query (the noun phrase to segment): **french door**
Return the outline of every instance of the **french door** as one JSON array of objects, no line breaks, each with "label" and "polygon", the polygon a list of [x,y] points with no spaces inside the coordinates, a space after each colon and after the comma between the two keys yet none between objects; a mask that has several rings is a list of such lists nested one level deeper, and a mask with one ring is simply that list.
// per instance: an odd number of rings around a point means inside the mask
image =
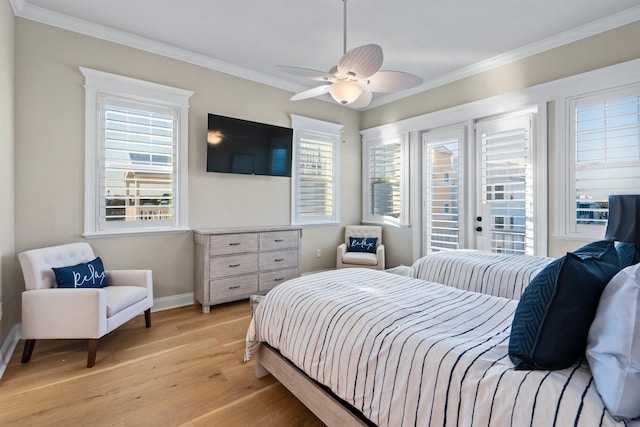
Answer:
[{"label": "french door", "polygon": [[[533,114],[524,114],[514,117],[504,117],[474,122],[474,132],[468,134],[466,126],[430,130],[422,133],[422,192],[423,202],[422,206],[423,256],[434,252],[464,248],[474,248],[498,253],[521,254],[533,254],[534,249],[533,192],[533,174],[531,158],[531,142]],[[467,159],[472,152],[474,157]]]},{"label": "french door", "polygon": [[527,114],[519,117],[502,118],[476,122],[476,139],[478,172],[476,192],[476,223],[474,228],[477,248],[496,253],[519,254],[533,254],[533,176],[531,160],[531,141],[532,115]]}]

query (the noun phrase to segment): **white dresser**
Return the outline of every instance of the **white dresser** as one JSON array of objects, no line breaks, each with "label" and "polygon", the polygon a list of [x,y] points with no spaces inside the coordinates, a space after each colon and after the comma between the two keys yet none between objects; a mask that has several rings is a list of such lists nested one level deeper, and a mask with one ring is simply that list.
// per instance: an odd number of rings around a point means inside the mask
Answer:
[{"label": "white dresser", "polygon": [[263,294],[279,284],[289,279],[300,276],[301,227],[282,226],[274,227],[194,230],[195,254],[195,298],[202,306],[203,313],[208,313],[211,305],[247,298],[253,294]]}]

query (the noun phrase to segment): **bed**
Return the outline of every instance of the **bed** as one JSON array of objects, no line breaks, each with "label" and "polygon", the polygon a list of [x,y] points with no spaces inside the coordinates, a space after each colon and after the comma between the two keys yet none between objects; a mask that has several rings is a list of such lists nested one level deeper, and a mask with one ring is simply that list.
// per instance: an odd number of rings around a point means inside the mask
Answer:
[{"label": "bed", "polygon": [[[491,280],[505,283],[495,289],[496,294],[510,293],[511,298],[463,289],[469,281],[469,274],[488,274],[487,266],[500,267],[494,262],[479,262],[447,285],[424,280],[429,275],[422,264],[414,264],[408,276],[357,268],[323,272],[294,279],[280,285],[266,295],[258,306],[248,331],[245,361],[255,356],[257,375],[273,374],[328,425],[427,426],[566,426],[622,426],[607,411],[595,387],[589,367],[584,359],[567,369],[550,371],[516,370],[507,355],[511,324],[521,289],[550,259],[532,259],[526,274],[512,275],[513,267],[504,269]],[[475,263],[467,253],[467,267]]]}]

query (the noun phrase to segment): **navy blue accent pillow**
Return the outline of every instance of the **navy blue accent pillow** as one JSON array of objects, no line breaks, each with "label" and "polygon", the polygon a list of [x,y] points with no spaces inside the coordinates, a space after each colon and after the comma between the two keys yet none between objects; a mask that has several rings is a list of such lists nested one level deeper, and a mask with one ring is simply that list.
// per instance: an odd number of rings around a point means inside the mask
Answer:
[{"label": "navy blue accent pillow", "polygon": [[616,245],[616,250],[619,256],[621,269],[623,269],[631,265],[636,264],[640,262],[640,244],[624,242],[618,242]]},{"label": "navy blue accent pillow", "polygon": [[108,286],[106,275],[104,269],[103,263],[100,257],[86,263],[81,263],[73,266],[65,267],[53,268],[58,288],[100,288]]},{"label": "navy blue accent pillow", "polygon": [[509,356],[517,369],[537,369],[546,370],[563,369],[572,365],[585,353],[589,329],[594,319],[601,293],[611,279],[620,270],[619,259],[612,239],[591,243],[550,263],[533,278],[523,293],[515,312],[512,324],[509,346]]},{"label": "navy blue accent pillow", "polygon": [[370,238],[372,237],[367,238],[363,237],[361,238],[353,237],[349,237],[349,251],[354,252],[359,252],[376,253],[377,238]]}]

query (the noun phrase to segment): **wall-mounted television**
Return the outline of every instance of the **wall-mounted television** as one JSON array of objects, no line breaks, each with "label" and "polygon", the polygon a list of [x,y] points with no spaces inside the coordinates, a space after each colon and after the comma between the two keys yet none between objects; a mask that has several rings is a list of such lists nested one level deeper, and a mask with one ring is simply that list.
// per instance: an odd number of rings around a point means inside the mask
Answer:
[{"label": "wall-mounted television", "polygon": [[291,172],[293,130],[289,128],[255,122],[212,114],[208,114],[207,150],[207,172],[232,173],[256,175],[282,176],[291,177]]}]

